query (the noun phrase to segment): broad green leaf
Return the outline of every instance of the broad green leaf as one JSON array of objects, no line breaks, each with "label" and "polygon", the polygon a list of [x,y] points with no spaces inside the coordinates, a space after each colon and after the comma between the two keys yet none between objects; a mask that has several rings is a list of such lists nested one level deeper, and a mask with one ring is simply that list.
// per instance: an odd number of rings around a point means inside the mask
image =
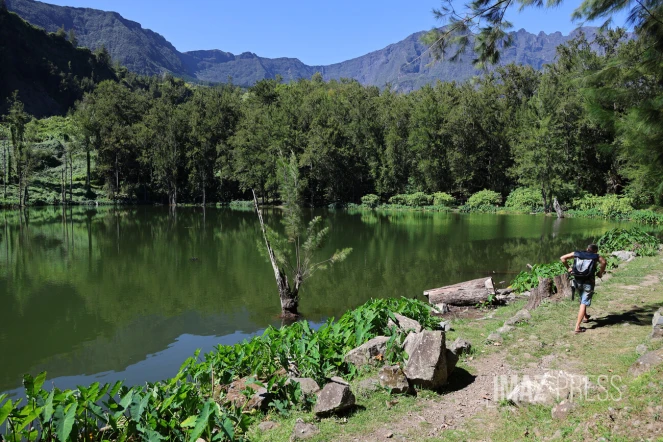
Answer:
[{"label": "broad green leaf", "polygon": [[122,409],[126,409],[131,402],[133,397],[134,392],[131,388],[120,401],[119,404]]},{"label": "broad green leaf", "polygon": [[231,420],[227,418],[225,418],[222,424],[221,429],[226,436],[229,440],[234,440],[234,434],[235,432],[233,424]]},{"label": "broad green leaf", "polygon": [[41,412],[43,408],[42,407],[38,407],[30,412],[20,423],[16,426],[15,431],[21,431],[37,418]]},{"label": "broad green leaf", "polygon": [[195,442],[200,436],[209,424],[209,418],[213,411],[211,405],[214,404],[210,399],[205,404],[201,413],[197,417],[195,426],[190,435],[189,442]]},{"label": "broad green leaf", "polygon": [[[0,425],[2,425],[7,418],[11,413],[13,409],[13,404],[11,400],[7,400],[0,408]],[[5,396],[6,398],[6,395],[2,395]]]},{"label": "broad green leaf", "polygon": [[43,419],[45,423],[49,422],[50,421],[53,414],[53,408],[54,390],[52,390],[47,398],[43,408]]},{"label": "broad green leaf", "polygon": [[193,415],[194,416],[190,416],[181,423],[181,427],[187,428],[195,426],[197,416]]},{"label": "broad green leaf", "polygon": [[119,391],[123,384],[123,381],[117,381],[114,385],[109,393],[110,398],[111,397],[114,397]]},{"label": "broad green leaf", "polygon": [[34,380],[34,391],[35,393],[39,391],[42,387],[46,379],[47,371],[42,371],[44,372],[39,373]]},{"label": "broad green leaf", "polygon": [[54,424],[55,426],[57,439],[61,442],[66,442],[71,432],[75,419],[75,415],[77,408],[77,403],[73,403],[68,406],[66,413],[62,405],[58,405],[55,412],[54,419]]}]

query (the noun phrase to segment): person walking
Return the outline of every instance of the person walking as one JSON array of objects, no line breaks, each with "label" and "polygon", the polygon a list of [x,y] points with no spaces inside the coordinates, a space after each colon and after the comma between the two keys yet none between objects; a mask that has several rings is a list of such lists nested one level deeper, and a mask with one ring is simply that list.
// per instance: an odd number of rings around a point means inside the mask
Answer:
[{"label": "person walking", "polygon": [[[577,251],[563,255],[560,259],[570,274],[574,276],[573,286],[580,298],[580,306],[574,333],[580,333],[585,332],[585,328],[581,327],[581,323],[590,321],[590,316],[587,312],[587,309],[591,304],[592,297],[594,292],[597,263],[599,263],[598,277],[601,278],[605,271],[607,263],[605,259],[598,254],[598,246],[595,244],[590,244],[585,251]],[[573,257],[573,263],[570,268],[568,262]]]}]

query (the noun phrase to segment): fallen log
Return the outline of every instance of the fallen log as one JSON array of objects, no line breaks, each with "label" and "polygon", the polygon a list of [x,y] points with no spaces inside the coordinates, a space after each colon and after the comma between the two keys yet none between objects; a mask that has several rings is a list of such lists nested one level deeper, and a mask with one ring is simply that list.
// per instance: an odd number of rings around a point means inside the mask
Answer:
[{"label": "fallen log", "polygon": [[439,288],[427,290],[423,293],[428,299],[430,303],[435,305],[442,304],[461,306],[475,305],[489,300],[489,297],[497,295],[492,278],[481,278]]}]

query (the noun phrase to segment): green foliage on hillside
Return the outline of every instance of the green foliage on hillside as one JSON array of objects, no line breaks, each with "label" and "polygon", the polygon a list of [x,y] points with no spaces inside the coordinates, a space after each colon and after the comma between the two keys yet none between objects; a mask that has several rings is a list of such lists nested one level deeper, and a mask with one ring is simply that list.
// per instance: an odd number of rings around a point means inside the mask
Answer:
[{"label": "green foliage on hillside", "polygon": [[0,10],[0,108],[0,114],[6,113],[8,109],[7,100],[15,90],[19,90],[19,99],[23,102],[28,113],[37,116],[44,116],[56,114],[65,114],[84,93],[93,90],[95,84],[105,79],[114,79],[115,75],[110,65],[101,61],[102,59],[87,49],[74,47],[63,35],[49,34],[27,23],[16,14]]}]

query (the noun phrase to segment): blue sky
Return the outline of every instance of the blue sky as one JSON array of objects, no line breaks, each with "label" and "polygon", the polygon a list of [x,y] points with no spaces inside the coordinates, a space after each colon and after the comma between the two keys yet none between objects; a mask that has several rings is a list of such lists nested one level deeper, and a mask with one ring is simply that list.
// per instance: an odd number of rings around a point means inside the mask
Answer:
[{"label": "blue sky", "polygon": [[[438,26],[430,11],[441,4],[438,0],[341,0],[329,1],[299,0],[263,1],[193,0],[183,1],[161,0],[46,0],[47,3],[67,6],[86,7],[114,11],[162,35],[181,51],[200,49],[219,49],[237,54],[248,51],[264,57],[294,57],[310,65],[330,64],[357,57],[399,41],[412,33]],[[563,6],[553,9],[530,8],[520,13],[514,8],[506,18],[514,24],[514,31],[523,28],[532,33],[561,31],[565,35],[579,25],[569,18],[580,1],[564,1]],[[623,15],[614,20],[616,25],[624,25]]]}]

